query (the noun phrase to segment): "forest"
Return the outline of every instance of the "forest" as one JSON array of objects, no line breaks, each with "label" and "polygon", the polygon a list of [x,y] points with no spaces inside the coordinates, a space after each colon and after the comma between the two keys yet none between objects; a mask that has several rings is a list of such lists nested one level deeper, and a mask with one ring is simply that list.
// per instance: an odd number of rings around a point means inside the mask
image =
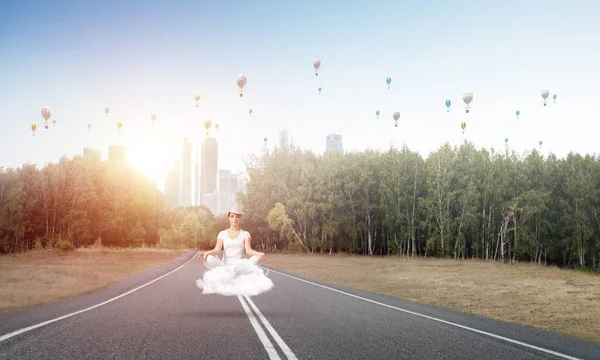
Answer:
[{"label": "forest", "polygon": [[[242,227],[252,234],[255,248],[270,252],[293,251],[328,253],[340,252],[376,256],[399,255],[528,262],[597,270],[600,251],[598,210],[600,182],[600,163],[596,156],[570,153],[562,159],[553,154],[543,156],[536,148],[522,155],[510,150],[476,149],[472,143],[465,142],[459,146],[443,145],[425,158],[406,147],[381,151],[369,150],[344,154],[329,152],[322,155],[296,148],[266,151],[246,159],[248,191],[237,195],[243,207]],[[217,232],[229,225],[226,216],[216,217],[204,206],[168,210],[163,195],[154,184],[131,167],[79,156],[70,159],[64,157],[39,169],[30,163],[18,168],[0,168],[0,254],[44,247],[70,248],[97,245],[117,247],[135,247],[139,246],[205,248],[213,247]]]}]

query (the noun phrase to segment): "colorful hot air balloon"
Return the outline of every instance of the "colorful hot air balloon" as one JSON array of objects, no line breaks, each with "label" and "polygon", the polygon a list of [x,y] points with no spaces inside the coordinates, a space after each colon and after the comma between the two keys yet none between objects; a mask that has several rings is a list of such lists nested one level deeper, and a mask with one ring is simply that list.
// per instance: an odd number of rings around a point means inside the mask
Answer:
[{"label": "colorful hot air balloon", "polygon": [[119,134],[121,132],[122,124],[122,122],[118,122],[117,124],[118,130],[119,128]]},{"label": "colorful hot air balloon", "polygon": [[461,122],[461,126],[460,124],[462,131],[463,129],[463,133],[464,135],[464,131],[467,125],[466,122],[462,121],[464,122]]},{"label": "colorful hot air balloon", "polygon": [[506,137],[504,140],[506,145],[508,142],[508,138]]},{"label": "colorful hot air balloon", "polygon": [[447,112],[449,112],[451,105],[451,100],[447,100],[446,99],[445,104],[447,108]]},{"label": "colorful hot air balloon", "polygon": [[318,87],[318,92],[320,96],[322,89],[321,87]]},{"label": "colorful hot air balloon", "polygon": [[398,121],[400,117],[400,113],[397,111],[393,113],[393,118],[395,122],[395,127],[399,126],[398,125]]},{"label": "colorful hot air balloon", "polygon": [[380,113],[380,111],[379,110],[375,110],[377,111],[375,112],[378,120]]},{"label": "colorful hot air balloon", "polygon": [[249,109],[249,117],[251,117],[253,110],[251,109]]},{"label": "colorful hot air balloon", "polygon": [[247,82],[247,79],[245,75],[241,74],[237,76],[236,83],[239,88],[239,94],[240,98],[244,96],[243,95],[244,88]]},{"label": "colorful hot air balloon", "polygon": [[264,140],[265,147],[267,143],[267,137],[264,137],[263,142]]},{"label": "colorful hot air balloon", "polygon": [[105,107],[104,109],[105,115],[105,117],[107,117],[109,113],[109,107]]},{"label": "colorful hot air balloon", "polygon": [[220,123],[216,123],[215,126],[215,128],[218,132],[219,124]]},{"label": "colorful hot air balloon", "polygon": [[315,70],[315,76],[318,76],[318,72],[321,65],[321,61],[319,59],[315,59],[314,61],[313,59],[313,66]]},{"label": "colorful hot air balloon", "polygon": [[56,119],[54,119],[53,122],[53,127],[55,127],[56,121]]},{"label": "colorful hot air balloon", "polygon": [[31,131],[32,129],[33,136],[35,136],[35,131],[37,130],[37,126],[34,122],[31,126]]},{"label": "colorful hot air balloon", "polygon": [[539,140],[538,143],[540,147],[541,147],[543,143],[542,140]]},{"label": "colorful hot air balloon", "polygon": [[470,103],[472,102],[473,98],[473,94],[470,92],[464,92],[462,95],[463,102],[465,103],[465,109],[466,113],[469,113],[470,111],[469,106],[470,108]]},{"label": "colorful hot air balloon", "polygon": [[541,95],[543,99],[543,105],[546,106],[547,104],[547,98],[549,95],[549,90],[542,90],[541,93]]},{"label": "colorful hot air balloon", "polygon": [[92,124],[87,124],[88,133],[91,129],[92,125]]},{"label": "colorful hot air balloon", "polygon": [[194,98],[196,102],[196,107],[198,107],[198,103],[201,97],[201,94],[197,93],[194,96]]},{"label": "colorful hot air balloon", "polygon": [[388,89],[390,89],[390,85],[392,80],[391,77],[387,77],[386,80],[387,86],[388,84]]},{"label": "colorful hot air balloon", "polygon": [[555,104],[556,102],[557,95],[556,94],[552,94],[554,95],[552,96],[554,101]]},{"label": "colorful hot air balloon", "polygon": [[151,114],[151,119],[153,127],[154,126],[156,118],[156,114]]},{"label": "colorful hot air balloon", "polygon": [[520,113],[520,111],[518,110],[516,110],[516,115],[517,119],[519,119]]},{"label": "colorful hot air balloon", "polygon": [[204,126],[206,130],[206,134],[208,137],[209,133],[209,129],[212,123],[210,120],[206,120],[204,123]]}]

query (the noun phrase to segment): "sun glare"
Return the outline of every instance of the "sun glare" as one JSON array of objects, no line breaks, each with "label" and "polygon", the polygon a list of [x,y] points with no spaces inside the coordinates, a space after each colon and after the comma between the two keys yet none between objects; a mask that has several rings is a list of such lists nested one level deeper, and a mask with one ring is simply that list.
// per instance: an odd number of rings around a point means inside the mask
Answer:
[{"label": "sun glare", "polygon": [[164,166],[168,158],[169,153],[165,149],[158,145],[161,142],[153,142],[152,139],[146,138],[138,138],[140,139],[128,145],[128,163],[139,171],[150,180],[156,183],[160,182],[164,177]]}]

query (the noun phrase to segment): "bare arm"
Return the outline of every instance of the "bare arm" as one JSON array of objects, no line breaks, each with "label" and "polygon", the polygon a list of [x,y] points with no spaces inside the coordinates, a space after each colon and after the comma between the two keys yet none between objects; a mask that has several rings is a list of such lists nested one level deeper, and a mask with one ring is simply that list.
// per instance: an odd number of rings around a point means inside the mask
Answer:
[{"label": "bare arm", "polygon": [[215,247],[211,250],[204,252],[204,258],[205,258],[210,255],[216,255],[221,251],[223,247],[223,243],[222,239],[218,238],[217,237],[217,241]]},{"label": "bare arm", "polygon": [[259,257],[264,255],[264,253],[259,252],[252,249],[251,244],[252,239],[249,235],[245,240],[245,252],[250,256],[259,256]]}]

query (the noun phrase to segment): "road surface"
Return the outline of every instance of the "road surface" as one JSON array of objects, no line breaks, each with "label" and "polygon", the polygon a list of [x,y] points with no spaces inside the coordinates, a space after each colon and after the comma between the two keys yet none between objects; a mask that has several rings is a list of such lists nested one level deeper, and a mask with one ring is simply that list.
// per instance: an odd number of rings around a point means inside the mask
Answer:
[{"label": "road surface", "polygon": [[203,295],[194,283],[206,270],[193,251],[168,264],[119,282],[94,293],[75,297],[67,300],[0,315],[0,359],[316,359],[600,359],[600,345],[552,333],[413,303],[389,297],[328,284],[272,269],[268,274],[276,286],[268,293],[249,298]]}]

